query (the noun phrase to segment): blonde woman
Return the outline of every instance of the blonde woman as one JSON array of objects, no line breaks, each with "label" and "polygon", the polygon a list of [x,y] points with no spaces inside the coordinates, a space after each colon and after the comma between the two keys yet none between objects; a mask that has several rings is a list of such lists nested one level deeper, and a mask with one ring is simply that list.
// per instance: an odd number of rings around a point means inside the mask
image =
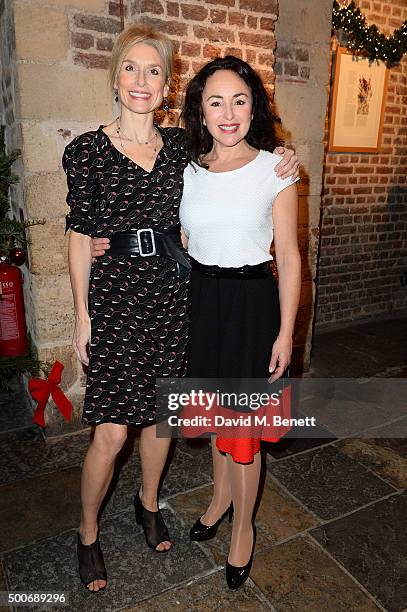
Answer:
[{"label": "blonde woman", "polygon": [[[69,242],[69,264],[75,311],[74,347],[80,361],[89,368],[82,420],[86,424],[96,426],[94,438],[88,450],[83,467],[81,492],[82,510],[78,538],[79,573],[82,583],[92,592],[104,589],[108,581],[98,533],[98,512],[112,477],[116,457],[126,439],[128,426],[141,426],[140,449],[142,485],[134,500],[137,521],[143,526],[147,544],[158,552],[167,552],[171,546],[169,534],[158,506],[158,488],[171,440],[156,437],[156,410],[154,389],[156,377],[182,377],[186,372],[189,266],[181,248],[178,212],[182,194],[183,172],[187,162],[184,133],[180,128],[162,128],[154,123],[154,111],[160,107],[167,109],[173,58],[172,44],[164,36],[145,26],[133,25],[119,35],[113,51],[110,72],[110,83],[120,104],[120,116],[110,124],[78,136],[66,148],[63,160],[69,187],[67,201],[71,209],[66,226],[71,230]],[[293,151],[286,151],[281,165],[286,177],[299,167]],[[92,237],[96,248],[95,255],[103,255],[92,265],[91,248]]]}]

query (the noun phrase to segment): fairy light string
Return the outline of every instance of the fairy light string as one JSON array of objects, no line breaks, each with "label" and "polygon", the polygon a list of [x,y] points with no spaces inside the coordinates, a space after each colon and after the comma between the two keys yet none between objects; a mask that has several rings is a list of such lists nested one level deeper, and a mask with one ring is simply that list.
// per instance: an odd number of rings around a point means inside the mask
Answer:
[{"label": "fairy light string", "polygon": [[376,25],[368,25],[364,16],[353,0],[348,5],[344,4],[340,5],[336,0],[334,0],[333,7],[333,16],[332,20],[334,29],[342,29],[346,34],[348,38],[347,49],[352,52],[361,52],[366,54],[371,62],[381,60],[386,63],[387,67],[391,67],[399,63],[404,55],[407,51],[407,19],[403,22],[402,26],[393,32],[392,36],[387,36],[380,32]]}]

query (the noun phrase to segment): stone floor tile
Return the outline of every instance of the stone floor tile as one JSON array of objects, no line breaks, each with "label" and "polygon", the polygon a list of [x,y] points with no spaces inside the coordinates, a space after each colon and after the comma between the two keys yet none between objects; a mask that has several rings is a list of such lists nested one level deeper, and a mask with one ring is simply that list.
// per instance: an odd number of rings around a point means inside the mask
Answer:
[{"label": "stone floor tile", "polygon": [[13,389],[10,393],[0,392],[0,431],[1,433],[15,429],[24,428],[32,426],[32,414],[27,406],[22,390],[19,385],[14,385]]},{"label": "stone floor tile", "polygon": [[340,519],[312,530],[310,534],[362,584],[389,612],[400,612],[405,608],[407,601],[407,584],[405,579],[407,575],[407,532],[406,527],[407,505],[407,492],[387,498]]},{"label": "stone floor tile", "polygon": [[376,444],[395,453],[404,459],[407,459],[407,438],[387,438],[381,437],[383,438],[376,438],[374,442]]},{"label": "stone floor tile", "polygon": [[[318,524],[317,520],[292,499],[286,496],[277,484],[267,477],[255,521],[257,533],[256,544],[256,551],[260,550],[295,534]],[[204,513],[211,499],[213,487],[209,485],[189,492],[178,495],[169,499],[170,504],[177,514],[185,522],[185,529],[187,533],[196,520]],[[216,564],[223,565],[229,549],[232,528],[226,517],[219,528],[215,538],[199,545],[204,547],[212,556]]]},{"label": "stone floor tile", "polygon": [[237,610],[241,612],[253,612],[270,610],[264,603],[249,580],[242,588],[236,591],[230,591],[226,584],[224,569],[215,573],[183,586],[164,593],[146,601],[140,603],[135,607],[127,609],[126,612],[160,612],[164,609],[169,610],[176,610],[180,612],[217,612],[221,610]]},{"label": "stone floor tile", "polygon": [[307,538],[299,537],[292,540],[273,547],[256,555],[254,561],[250,576],[265,596],[278,612],[319,612],[323,610],[331,612],[373,612],[379,609],[338,565],[332,560],[316,545]]},{"label": "stone floor tile", "polygon": [[89,444],[90,434],[89,430],[76,434],[45,442],[39,427],[34,427],[0,435],[0,485],[15,482],[19,480],[43,474],[60,469],[81,465],[87,448]]},{"label": "stone floor tile", "polygon": [[378,403],[348,400],[341,398],[334,397],[330,399],[319,398],[320,402],[316,402],[311,399],[304,402],[304,413],[309,416],[315,417],[317,423],[332,433],[331,438],[339,438],[355,436],[360,432],[373,427],[378,427],[386,424],[391,418],[383,412],[383,408]]},{"label": "stone floor tile", "polygon": [[[162,501],[169,496],[211,482],[211,455],[209,446],[205,444],[198,446],[193,446],[183,440],[179,440],[173,446],[160,492],[160,500]],[[125,464],[119,466],[120,470],[116,475],[115,480],[117,484],[111,484],[115,489],[107,509],[110,514],[125,510],[131,506],[134,495],[140,486],[141,478],[141,469],[138,451],[138,440],[135,440],[134,447]]]},{"label": "stone floor tile", "polygon": [[381,320],[379,323],[375,320],[345,328],[318,333],[314,337],[311,364],[312,371],[316,376],[351,377],[367,377],[377,374],[383,375],[383,370],[405,366],[407,359],[407,350],[406,343],[400,342],[400,338],[407,337],[407,317],[389,320]]},{"label": "stone floor tile", "polygon": [[[0,484],[4,484],[24,478],[29,475],[33,467],[30,463],[30,457],[32,457],[34,463],[39,450],[44,448],[45,443],[39,427],[31,427],[17,431],[6,433],[0,433]],[[40,466],[36,466],[38,470]]]},{"label": "stone floor tile", "polygon": [[377,438],[373,439],[352,439],[342,440],[334,445],[342,452],[366,466],[396,487],[402,489],[407,487],[407,441],[400,439],[386,439]]},{"label": "stone floor tile", "polygon": [[162,492],[163,497],[168,497],[182,491],[184,491],[212,482],[212,458],[210,445],[206,441],[200,440],[195,441],[177,440],[175,456],[169,464],[169,468],[163,481]]},{"label": "stone floor tile", "polygon": [[8,553],[3,557],[11,590],[30,590],[63,591],[69,594],[69,608],[53,608],[53,610],[92,611],[98,612],[133,606],[139,601],[208,572],[213,568],[205,555],[198,547],[192,546],[179,520],[169,510],[164,510],[163,514],[176,543],[168,554],[158,554],[147,547],[141,528],[136,524],[132,512],[121,513],[104,522],[101,532],[101,542],[108,574],[108,588],[97,595],[87,592],[80,582],[77,573],[76,548],[76,531],[70,531],[41,541],[31,546]]},{"label": "stone floor tile", "polygon": [[71,468],[24,480],[11,484],[0,486],[0,523],[3,527],[0,531],[0,551],[8,550],[63,531],[77,525],[80,517],[80,468]]},{"label": "stone floor tile", "polygon": [[[188,536],[190,529],[197,519],[203,515],[211,500],[213,488],[211,484],[195,490],[180,494],[170,498],[168,502],[183,522],[185,532]],[[198,544],[194,542],[191,544],[196,547],[202,546],[213,558],[216,565],[223,565],[228,552],[231,535],[231,526],[226,517],[218,529],[217,534],[215,538],[207,542]]]},{"label": "stone floor tile", "polygon": [[0,559],[0,591],[2,591],[6,590],[6,582],[5,573],[3,563]]},{"label": "stone floor tile", "polygon": [[[393,420],[403,416],[407,416],[407,408],[406,404],[407,390],[407,378],[387,377],[378,375],[367,378],[344,379],[335,380],[335,398],[339,400],[350,400],[368,406],[373,403],[379,407],[385,422]],[[367,421],[365,426],[369,427],[372,424]]]},{"label": "stone floor tile", "polygon": [[309,513],[299,504],[294,500],[285,494],[283,490],[273,481],[267,476],[256,518],[257,538],[256,550],[259,544],[263,541],[265,546],[271,543],[273,544],[285,539],[320,523],[313,515]]},{"label": "stone floor tile", "polygon": [[337,439],[331,434],[331,437],[318,438],[296,438],[294,439],[290,438],[284,439],[280,442],[275,444],[267,444],[267,453],[277,460],[283,458],[314,448],[322,446]]},{"label": "stone floor tile", "polygon": [[[4,567],[2,562],[0,559],[0,591],[7,591],[7,587],[5,573]],[[11,607],[3,605],[0,605],[0,612],[10,612]]]},{"label": "stone floor tile", "polygon": [[361,506],[392,493],[395,489],[373,474],[362,465],[330,445],[303,454],[289,457],[281,461],[269,463],[267,467],[271,474],[276,478],[298,499],[310,510],[323,519],[327,520],[356,509]]},{"label": "stone floor tile", "polygon": [[405,447],[407,436],[407,417],[398,419],[386,425],[371,429],[363,433],[363,436],[358,436],[358,437],[379,439],[380,438],[388,440],[393,440],[393,446],[398,445],[398,452],[400,452],[401,447]]}]

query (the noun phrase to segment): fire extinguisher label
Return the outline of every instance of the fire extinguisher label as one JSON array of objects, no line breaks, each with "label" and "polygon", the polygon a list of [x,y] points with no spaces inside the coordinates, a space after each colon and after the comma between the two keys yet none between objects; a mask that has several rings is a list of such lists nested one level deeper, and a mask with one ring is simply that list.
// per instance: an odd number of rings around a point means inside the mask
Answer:
[{"label": "fire extinguisher label", "polygon": [[14,340],[20,334],[17,326],[17,316],[15,296],[14,294],[3,294],[0,303],[0,341]]}]

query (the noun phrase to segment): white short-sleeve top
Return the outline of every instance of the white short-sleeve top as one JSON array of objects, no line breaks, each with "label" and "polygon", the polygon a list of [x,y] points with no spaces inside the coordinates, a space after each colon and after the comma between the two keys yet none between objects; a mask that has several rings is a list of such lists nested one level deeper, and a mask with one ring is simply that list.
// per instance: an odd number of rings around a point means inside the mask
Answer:
[{"label": "white short-sleeve top", "polygon": [[254,265],[271,260],[270,247],[273,240],[272,205],[279,192],[294,183],[291,178],[283,179],[277,177],[274,168],[282,158],[278,155],[261,149],[255,159],[238,169],[217,173],[212,172],[193,164],[189,164],[184,171],[184,188],[180,208],[180,220],[188,240],[188,253],[200,263],[225,267],[239,267],[245,265]]}]

